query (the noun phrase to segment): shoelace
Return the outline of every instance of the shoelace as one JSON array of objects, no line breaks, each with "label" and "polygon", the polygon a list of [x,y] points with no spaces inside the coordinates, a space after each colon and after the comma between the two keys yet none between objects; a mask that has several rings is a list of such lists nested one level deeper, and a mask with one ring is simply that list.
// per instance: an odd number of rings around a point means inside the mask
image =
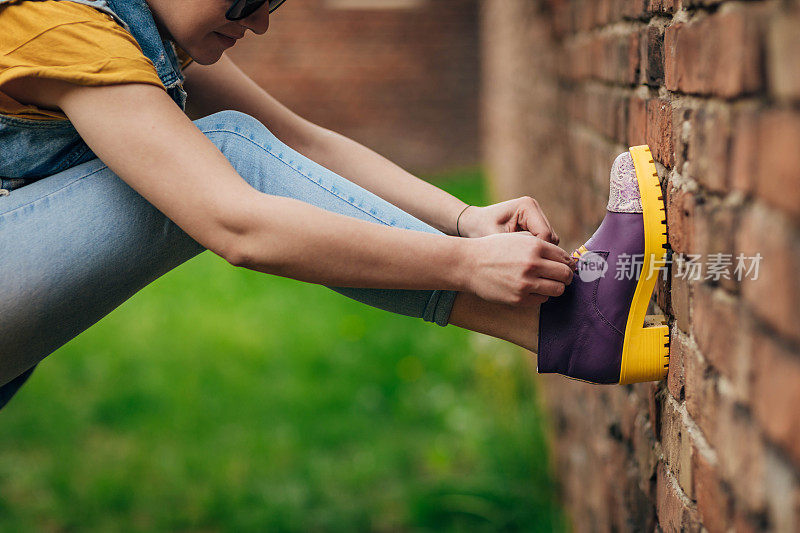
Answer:
[{"label": "shoelace", "polygon": [[[576,249],[572,252],[571,256],[579,261],[582,256],[589,251],[583,244],[578,248]],[[575,271],[579,270],[578,269],[578,263],[576,260],[576,263],[573,269]]]}]

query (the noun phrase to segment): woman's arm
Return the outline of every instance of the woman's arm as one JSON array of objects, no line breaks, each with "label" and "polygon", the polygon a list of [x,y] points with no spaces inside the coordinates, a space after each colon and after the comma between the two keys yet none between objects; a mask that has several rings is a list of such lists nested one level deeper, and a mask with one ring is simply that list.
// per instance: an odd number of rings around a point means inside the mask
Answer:
[{"label": "woman's arm", "polygon": [[[467,204],[433,185],[414,176],[382,156],[349,138],[314,124],[292,112],[259,86],[224,54],[217,63],[207,66],[192,63],[185,70],[186,79],[185,86],[188,93],[187,114],[192,118],[197,118],[225,109],[232,109],[244,112],[256,118],[264,124],[282,141],[308,158],[345,177],[448,235],[456,235],[456,219]],[[471,232],[471,209],[467,209],[459,224],[460,235],[469,236]]]},{"label": "woman's arm", "polygon": [[63,110],[92,151],[116,174],[199,243],[235,265],[305,281],[335,286],[419,289],[447,289],[472,292],[487,300],[512,304],[526,304],[539,295],[558,296],[572,277],[570,257],[563,249],[523,232],[467,239],[390,227],[334,213],[295,199],[266,194],[250,186],[235,170],[216,146],[179,109],[161,87],[136,83],[96,87],[74,85],[58,80],[23,78],[4,84],[4,91],[19,102]]},{"label": "woman's arm", "polygon": [[91,149],[122,179],[198,242],[235,265],[315,283],[358,287],[463,290],[469,277],[465,270],[468,262],[463,260],[464,239],[389,227],[330,212],[298,200],[265,194],[255,189],[240,177],[222,153],[189,119],[161,88],[139,83],[97,87],[79,86],[60,81],[25,78],[6,85],[3,89],[16,99],[44,107],[57,107],[65,113]]}]

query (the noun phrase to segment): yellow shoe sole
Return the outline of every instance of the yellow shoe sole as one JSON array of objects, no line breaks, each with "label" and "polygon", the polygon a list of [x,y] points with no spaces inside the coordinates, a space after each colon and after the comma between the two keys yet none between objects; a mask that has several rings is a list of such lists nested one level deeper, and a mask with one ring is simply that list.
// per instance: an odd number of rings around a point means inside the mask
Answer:
[{"label": "yellow shoe sole", "polygon": [[[665,378],[668,372],[670,339],[669,329],[663,316],[646,316],[651,297],[666,256],[667,240],[667,231],[664,200],[656,168],[650,149],[647,145],[629,147],[629,152],[633,160],[639,187],[643,214],[645,247],[642,265],[625,328],[619,384],[625,384],[649,381],[658,381]],[[645,325],[646,318],[648,323],[660,322],[660,325]]]}]

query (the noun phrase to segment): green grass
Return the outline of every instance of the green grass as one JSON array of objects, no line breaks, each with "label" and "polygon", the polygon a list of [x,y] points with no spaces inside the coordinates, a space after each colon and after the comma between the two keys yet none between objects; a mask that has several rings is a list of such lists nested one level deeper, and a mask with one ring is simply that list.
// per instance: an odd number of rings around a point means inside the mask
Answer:
[{"label": "green grass", "polygon": [[[0,415],[0,530],[5,531],[426,531],[550,531],[564,528],[561,513],[556,504],[530,362],[508,344],[450,326],[443,327],[365,306],[322,287],[232,267],[210,252],[204,252],[147,287],[104,319],[46,359]],[[439,185],[472,204],[486,203],[481,174],[474,171],[458,173]]]}]

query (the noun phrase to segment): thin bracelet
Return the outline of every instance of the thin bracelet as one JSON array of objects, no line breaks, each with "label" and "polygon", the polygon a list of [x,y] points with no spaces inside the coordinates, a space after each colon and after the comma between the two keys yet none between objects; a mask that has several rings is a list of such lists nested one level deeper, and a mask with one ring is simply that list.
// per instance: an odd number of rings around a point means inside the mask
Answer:
[{"label": "thin bracelet", "polygon": [[460,213],[457,218],[457,233],[459,237],[462,237],[460,233],[459,227],[459,223],[461,216],[466,210],[467,208],[471,206],[472,205],[467,205]]}]

